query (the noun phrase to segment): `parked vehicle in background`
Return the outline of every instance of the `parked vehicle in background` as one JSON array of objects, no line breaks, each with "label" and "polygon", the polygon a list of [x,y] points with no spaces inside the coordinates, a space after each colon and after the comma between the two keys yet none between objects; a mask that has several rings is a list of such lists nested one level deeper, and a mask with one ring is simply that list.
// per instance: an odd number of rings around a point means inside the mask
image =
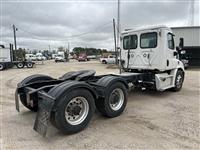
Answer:
[{"label": "parked vehicle in background", "polygon": [[33,54],[25,54],[25,59],[29,61],[35,61],[36,60],[36,56]]},{"label": "parked vehicle in background", "polygon": [[65,62],[67,60],[62,56],[64,55],[60,55],[58,54],[55,58],[55,62]]},{"label": "parked vehicle in background", "polygon": [[18,68],[24,68],[25,65],[28,68],[32,68],[35,63],[30,60],[22,61],[14,61],[13,58],[14,57],[13,50],[12,46],[10,44],[10,48],[6,48],[4,45],[0,45],[0,71],[1,71],[5,69],[10,68],[14,66],[16,66]]},{"label": "parked vehicle in background", "polygon": [[70,59],[74,59],[74,57],[73,56],[69,54],[68,58]]},{"label": "parked vehicle in background", "polygon": [[65,52],[61,51],[62,52],[58,52],[57,55],[62,56],[64,59],[65,57]]},{"label": "parked vehicle in background", "polygon": [[86,54],[80,54],[78,58],[79,63],[81,61],[88,61],[90,59],[88,59]]},{"label": "parked vehicle in background", "polygon": [[100,58],[100,62],[104,64],[108,64],[106,63],[111,64],[112,64],[116,62],[116,56],[114,55],[108,55],[108,57],[104,57]]},{"label": "parked vehicle in background", "polygon": [[96,55],[91,55],[86,57],[89,59],[96,59]]},{"label": "parked vehicle in background", "polygon": [[55,59],[57,56],[57,54],[52,54],[52,59]]},{"label": "parked vehicle in background", "polygon": [[46,60],[46,57],[43,56],[42,53],[37,53],[36,55],[36,59],[37,61],[41,61]]}]

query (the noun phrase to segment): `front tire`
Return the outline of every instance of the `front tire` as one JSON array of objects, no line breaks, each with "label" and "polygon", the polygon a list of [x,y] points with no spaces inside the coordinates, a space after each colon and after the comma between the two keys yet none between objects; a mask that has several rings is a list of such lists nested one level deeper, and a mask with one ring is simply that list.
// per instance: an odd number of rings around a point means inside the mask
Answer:
[{"label": "front tire", "polygon": [[53,115],[51,120],[53,125],[64,133],[71,134],[76,133],[84,129],[89,123],[94,113],[95,109],[94,99],[92,95],[88,90],[80,88],[81,89],[77,89],[70,92],[63,93],[62,97],[60,97],[60,100],[57,106],[58,109],[56,111]]},{"label": "front tire", "polygon": [[120,115],[124,110],[126,106],[127,102],[127,90],[124,84],[120,82],[117,82],[108,87],[108,89],[106,89],[106,97],[104,98],[97,99],[95,102],[97,108],[101,114],[110,118],[116,117]]},{"label": "front tire", "polygon": [[181,90],[183,84],[184,78],[184,72],[182,70],[178,70],[176,74],[175,81],[175,87],[171,89],[176,92]]}]

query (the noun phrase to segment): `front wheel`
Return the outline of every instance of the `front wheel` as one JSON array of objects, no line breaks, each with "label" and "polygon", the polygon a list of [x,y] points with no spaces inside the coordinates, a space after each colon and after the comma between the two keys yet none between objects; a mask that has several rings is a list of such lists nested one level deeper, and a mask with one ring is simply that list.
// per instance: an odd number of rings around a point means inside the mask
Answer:
[{"label": "front wheel", "polygon": [[117,82],[108,87],[108,89],[106,89],[106,94],[105,98],[101,98],[96,100],[96,102],[95,100],[96,106],[100,113],[104,114],[103,115],[111,118],[119,116],[124,110],[126,106],[127,102],[127,90],[124,84],[120,82]]},{"label": "front wheel", "polygon": [[182,87],[184,79],[184,72],[182,70],[178,70],[176,74],[175,81],[175,87],[171,89],[174,91],[180,91]]},{"label": "front wheel", "polygon": [[88,90],[79,88],[81,89],[77,89],[70,92],[64,93],[63,94],[57,106],[58,109],[56,111],[52,117],[53,117],[51,120],[53,125],[64,133],[66,133],[71,134],[76,133],[84,129],[89,123],[94,113],[95,109],[94,99],[92,95]]}]

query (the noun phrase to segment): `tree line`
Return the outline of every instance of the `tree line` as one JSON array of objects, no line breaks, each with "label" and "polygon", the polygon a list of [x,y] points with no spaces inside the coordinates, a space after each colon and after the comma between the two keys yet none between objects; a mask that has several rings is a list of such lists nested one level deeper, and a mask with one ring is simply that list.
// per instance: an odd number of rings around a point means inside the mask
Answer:
[{"label": "tree line", "polygon": [[77,56],[84,53],[85,54],[89,56],[89,55],[93,55],[97,56],[98,55],[102,55],[106,53],[113,53],[113,51],[109,51],[106,49],[89,48],[78,47],[74,47],[72,51],[73,52],[69,52],[69,50],[61,46],[56,50],[51,50],[53,51],[45,50],[32,50],[30,51],[23,48],[18,48],[18,50],[14,51],[13,50],[14,56],[15,56],[17,60],[25,59],[25,55],[27,52],[30,53],[34,54],[38,53],[38,52],[43,54],[46,57],[53,55],[51,54],[55,54],[60,51],[66,52],[65,53],[66,55],[71,54],[73,56],[75,53]]},{"label": "tree line", "polygon": [[102,49],[90,48],[76,47],[74,47],[72,52],[69,54],[74,55],[74,54],[78,55],[83,53],[87,55],[103,55],[101,54],[106,53],[110,52],[106,49]]}]

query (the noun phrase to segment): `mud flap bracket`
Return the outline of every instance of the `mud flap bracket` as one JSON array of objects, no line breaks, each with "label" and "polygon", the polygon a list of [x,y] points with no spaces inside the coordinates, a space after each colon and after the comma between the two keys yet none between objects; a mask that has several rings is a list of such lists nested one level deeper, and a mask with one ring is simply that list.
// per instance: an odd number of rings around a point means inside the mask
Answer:
[{"label": "mud flap bracket", "polygon": [[20,112],[19,105],[19,99],[18,95],[19,97],[18,93],[18,89],[16,89],[15,94],[15,103],[16,109],[19,113]]}]

